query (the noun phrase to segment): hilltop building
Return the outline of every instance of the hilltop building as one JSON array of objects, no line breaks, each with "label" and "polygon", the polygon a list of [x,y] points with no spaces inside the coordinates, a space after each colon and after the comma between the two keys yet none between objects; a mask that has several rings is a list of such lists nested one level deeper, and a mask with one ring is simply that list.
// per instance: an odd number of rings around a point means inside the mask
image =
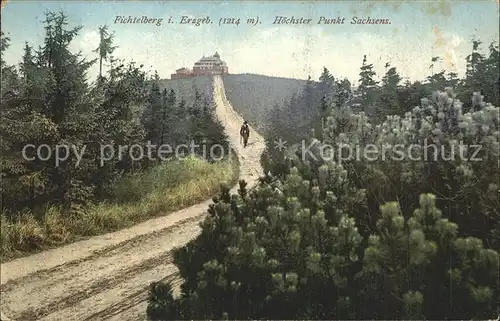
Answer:
[{"label": "hilltop building", "polygon": [[175,79],[182,78],[205,75],[221,75],[228,74],[228,68],[225,62],[220,59],[220,55],[216,52],[213,56],[203,57],[195,63],[192,70],[184,67],[184,68],[177,69],[175,74],[171,74],[171,79]]}]

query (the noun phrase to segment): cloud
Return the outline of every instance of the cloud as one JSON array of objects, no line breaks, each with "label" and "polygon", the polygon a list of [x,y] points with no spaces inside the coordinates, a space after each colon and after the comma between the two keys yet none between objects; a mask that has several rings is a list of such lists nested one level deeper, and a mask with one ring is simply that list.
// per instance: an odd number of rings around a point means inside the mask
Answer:
[{"label": "cloud", "polygon": [[454,34],[446,34],[442,32],[438,27],[433,27],[433,32],[436,38],[434,42],[434,47],[440,51],[443,57],[444,67],[448,70],[456,72],[457,70],[457,66],[460,64],[459,59],[458,47],[464,42],[464,39],[458,35]]}]

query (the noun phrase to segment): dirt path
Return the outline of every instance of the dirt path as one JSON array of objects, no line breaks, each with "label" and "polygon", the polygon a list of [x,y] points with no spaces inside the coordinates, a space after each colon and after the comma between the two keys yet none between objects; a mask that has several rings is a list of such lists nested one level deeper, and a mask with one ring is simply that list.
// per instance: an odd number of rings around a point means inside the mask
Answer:
[{"label": "dirt path", "polygon": [[[1,320],[27,321],[32,320],[119,320],[126,321],[146,320],[145,314],[148,286],[150,282],[166,279],[179,283],[176,267],[171,262],[171,250],[186,243],[199,233],[199,223],[212,200],[207,201],[165,216],[147,221],[127,229],[78,242],[59,248],[11,261],[1,265]],[[233,147],[237,151],[240,163],[241,178],[253,186],[261,173],[260,156],[264,148],[264,139],[252,130],[248,147],[243,149],[239,142],[239,129],[243,120],[232,108],[226,98],[223,83],[221,77],[214,77],[214,99],[217,115],[226,127],[227,134]],[[231,191],[236,192],[237,186]]]}]

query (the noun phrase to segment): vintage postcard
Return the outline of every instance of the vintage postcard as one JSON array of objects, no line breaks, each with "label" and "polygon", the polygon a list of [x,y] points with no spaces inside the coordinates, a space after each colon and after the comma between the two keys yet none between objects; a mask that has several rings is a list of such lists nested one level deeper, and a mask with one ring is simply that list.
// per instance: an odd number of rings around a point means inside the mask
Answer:
[{"label": "vintage postcard", "polygon": [[1,179],[1,320],[82,321],[105,320],[408,320],[476,320],[499,319],[500,183],[499,0],[257,1],[96,1],[1,0],[1,108],[0,129]]}]

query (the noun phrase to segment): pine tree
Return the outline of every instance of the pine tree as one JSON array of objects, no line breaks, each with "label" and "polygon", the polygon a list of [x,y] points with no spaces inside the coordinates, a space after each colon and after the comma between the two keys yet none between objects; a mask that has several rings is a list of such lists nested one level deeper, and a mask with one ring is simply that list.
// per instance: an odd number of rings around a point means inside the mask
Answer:
[{"label": "pine tree", "polygon": [[15,89],[18,85],[18,76],[14,66],[8,66],[3,58],[3,54],[10,46],[10,38],[6,36],[3,31],[1,31],[0,44],[0,52],[2,53],[2,57],[0,59],[0,65],[2,72],[2,87],[0,90],[0,92],[3,98],[8,92],[10,96],[16,95],[16,91]]},{"label": "pine tree", "polygon": [[458,85],[460,80],[458,77],[458,74],[455,72],[448,72],[447,74],[446,85],[447,87],[456,88],[457,88]]},{"label": "pine tree", "polygon": [[[37,160],[29,161],[22,156],[22,149],[27,143],[42,142],[53,139],[57,131],[55,124],[41,113],[43,111],[40,103],[36,104],[35,90],[33,84],[23,80],[17,73],[13,66],[8,66],[2,59],[2,94],[1,98],[2,108],[2,120],[0,124],[1,142],[0,146],[2,155],[1,171],[2,175],[2,207],[14,210],[24,207],[34,209],[39,198],[46,193],[45,189],[49,179],[43,163]],[[2,51],[9,47],[9,39],[2,34]],[[30,48],[26,46],[25,51],[24,63],[30,59]],[[23,74],[32,73],[31,67],[27,64]],[[30,151],[26,153],[26,158],[31,158],[34,153]]]},{"label": "pine tree", "polygon": [[103,61],[106,61],[117,47],[112,46],[114,34],[108,34],[108,25],[99,26],[99,33],[100,39],[99,46],[93,51],[99,54],[99,79],[101,82],[102,74]]},{"label": "pine tree", "polygon": [[342,91],[342,97],[343,99],[339,101],[339,105],[342,106],[350,99],[352,95],[352,91],[351,88],[352,86],[350,81],[346,78],[345,77],[342,81],[341,80],[340,87]]},{"label": "pine tree", "polygon": [[474,92],[478,92],[495,105],[499,105],[500,103],[499,93],[497,89],[499,84],[499,61],[500,53],[499,55],[498,45],[491,43],[489,47],[489,55],[482,54],[479,50],[481,42],[473,39],[473,49],[471,54],[466,57],[467,65],[466,76],[461,85],[459,97],[464,103],[466,109],[470,108],[472,103],[469,98],[473,95]]},{"label": "pine tree", "polygon": [[319,81],[323,84],[328,87],[332,87],[335,81],[335,78],[330,74],[329,70],[325,67],[323,67],[323,71],[319,78]]},{"label": "pine tree", "polygon": [[357,90],[361,97],[362,102],[362,106],[365,108],[365,112],[369,115],[373,115],[377,98],[377,89],[378,81],[376,81],[372,78],[377,74],[373,70],[373,64],[367,64],[367,58],[364,54],[362,65],[360,68],[359,79],[358,78],[359,85]]},{"label": "pine tree", "polygon": [[159,76],[156,70],[155,74],[152,80],[151,88],[149,94],[149,105],[145,111],[143,115],[147,118],[142,121],[144,125],[147,129],[147,133],[148,139],[154,144],[162,144],[161,142],[163,138],[163,111],[165,103],[165,93],[160,93],[159,82]]},{"label": "pine tree", "polygon": [[473,78],[478,71],[481,63],[485,59],[484,55],[479,52],[479,48],[482,43],[481,41],[474,39],[472,39],[472,53],[466,57],[467,64],[466,75],[469,78]]},{"label": "pine tree", "polygon": [[446,78],[445,71],[443,70],[438,73],[435,73],[431,76],[427,77],[427,83],[430,90],[433,91],[439,90],[442,86],[447,84],[447,80]]},{"label": "pine tree", "polygon": [[[162,133],[162,141],[174,144],[174,145],[179,144],[186,141],[186,135],[183,129],[186,125],[185,121],[186,117],[186,101],[181,98],[180,102],[174,90],[171,89],[165,97],[165,102],[164,107],[162,110],[162,125],[161,129]],[[175,124],[181,124],[180,126]]]},{"label": "pine tree", "polygon": [[379,100],[377,104],[377,116],[379,120],[384,119],[386,115],[392,115],[399,114],[401,115],[404,111],[401,110],[398,99],[398,94],[400,83],[402,79],[398,73],[395,67],[390,68],[390,64],[386,63],[386,68],[389,68],[383,78],[382,79],[382,84],[380,88],[380,94],[378,98]]},{"label": "pine tree", "polygon": [[[19,125],[18,130],[27,134],[15,133],[3,133],[11,140],[10,152],[21,154],[22,145],[29,143],[47,144],[53,148],[57,145],[70,143],[80,147],[88,140],[93,124],[90,118],[93,106],[89,94],[89,89],[85,77],[86,72],[93,62],[84,60],[77,54],[72,53],[67,49],[70,43],[78,33],[80,26],[66,31],[67,18],[63,13],[55,14],[49,12],[46,16],[45,25],[46,35],[44,43],[34,60],[31,47],[26,44],[25,53],[20,68],[22,75],[22,86],[18,87],[15,99],[9,101],[6,109],[10,109],[8,120]],[[29,189],[25,194],[29,195],[32,204],[49,199],[64,204],[66,208],[74,210],[85,204],[91,192],[90,188],[84,183],[87,178],[86,172],[76,168],[74,158],[70,157],[59,166],[55,166],[53,157],[50,162],[33,161],[27,163],[28,169],[24,172],[11,173],[10,179],[30,182],[22,185]],[[10,130],[6,119],[6,131]],[[35,126],[29,131],[29,126]]]},{"label": "pine tree", "polygon": [[[3,53],[10,47],[10,37],[5,36],[4,32],[2,31],[0,31],[1,32],[0,36],[0,52]],[[0,56],[0,66],[2,69],[6,67],[7,67],[5,60],[3,58],[3,54],[1,58]]]},{"label": "pine tree", "polygon": [[[208,151],[214,151],[208,155],[208,160],[212,160],[230,156],[229,154],[230,150],[229,139],[225,133],[224,125],[222,123],[215,115],[214,106],[210,104],[206,96],[203,103],[202,113],[200,117],[202,121],[202,125],[201,127],[203,131],[202,143],[205,145]],[[213,149],[211,148],[216,145],[222,147],[222,150],[218,149]]]},{"label": "pine tree", "polygon": [[[104,140],[107,144],[111,144],[117,149],[119,145],[126,146],[131,146],[135,144],[139,144],[143,142],[146,134],[143,125],[139,123],[150,96],[146,74],[143,70],[132,62],[127,65],[124,69],[120,66],[109,72],[115,74],[112,80],[106,82],[102,89],[104,92],[104,98],[99,107],[100,108],[99,119],[98,123],[106,129]],[[119,158],[114,157],[109,165],[119,171],[128,171],[140,169],[141,162],[134,161],[130,150],[127,150],[123,157]]]},{"label": "pine tree", "polygon": [[434,71],[435,63],[440,61],[441,59],[440,57],[436,56],[431,58],[431,66],[430,64],[429,68],[431,71],[431,75],[430,77],[434,76]]}]

